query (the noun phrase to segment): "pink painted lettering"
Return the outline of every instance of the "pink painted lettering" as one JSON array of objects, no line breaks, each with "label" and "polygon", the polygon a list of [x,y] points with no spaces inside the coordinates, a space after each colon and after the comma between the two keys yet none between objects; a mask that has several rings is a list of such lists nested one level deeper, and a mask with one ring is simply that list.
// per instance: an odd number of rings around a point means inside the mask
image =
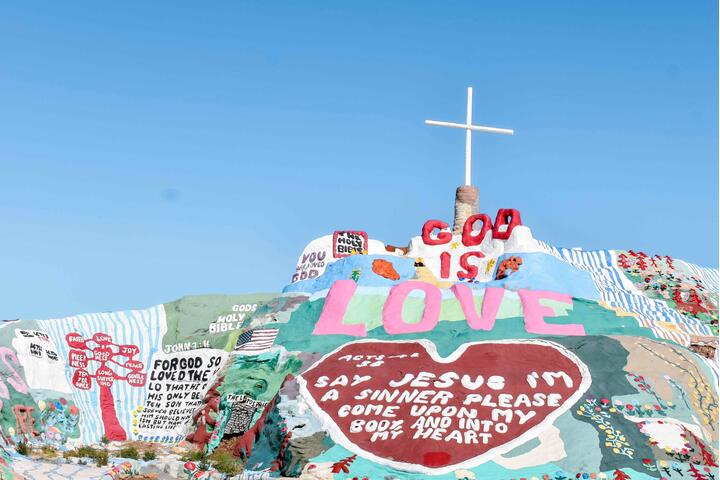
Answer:
[{"label": "pink painted lettering", "polygon": [[505,292],[503,288],[491,287],[485,289],[481,311],[481,316],[478,317],[471,288],[465,284],[459,283],[453,285],[451,289],[460,303],[461,307],[469,325],[472,329],[489,331],[493,329],[496,319],[497,314]]},{"label": "pink painted lettering", "polygon": [[578,324],[549,324],[545,322],[545,317],[551,317],[555,315],[554,311],[550,307],[543,306],[538,302],[542,299],[548,299],[572,305],[572,300],[569,295],[553,292],[522,289],[518,291],[523,307],[523,313],[525,321],[526,331],[530,333],[540,334],[563,335],[581,336],[585,335],[584,325]]},{"label": "pink painted lettering", "polygon": [[[439,288],[434,285],[425,282],[415,281],[407,281],[393,287],[383,308],[382,314],[384,327],[387,333],[392,334],[399,334],[423,332],[430,331],[436,326],[439,319],[442,296]],[[422,290],[425,294],[425,306],[422,317],[420,322],[411,324],[404,321],[402,317],[402,307],[409,293],[414,290]]]},{"label": "pink painted lettering", "polygon": [[[434,329],[439,321],[442,298],[441,290],[433,284],[419,281],[406,281],[392,287],[382,309],[382,321],[386,332],[390,334],[401,334],[425,332]],[[572,299],[569,295],[553,292],[520,289],[518,293],[522,304],[526,332],[544,335],[563,335],[582,336],[586,334],[583,324],[553,324],[545,322],[545,318],[555,316],[553,309],[540,304],[540,300],[547,299],[572,305]],[[348,335],[358,337],[367,337],[367,332],[365,324],[347,324],[343,322],[349,303],[357,288],[357,284],[351,280],[337,280],[329,291],[322,311],[313,331],[313,335]],[[485,289],[480,315],[475,307],[472,290],[467,284],[457,283],[450,288],[458,300],[469,326],[475,330],[491,331],[494,327],[498,311],[504,297],[505,289],[496,287],[489,287]],[[402,308],[409,294],[415,290],[422,290],[425,294],[423,315],[418,323],[407,323],[402,316]]]},{"label": "pink painted lettering", "polygon": [[322,312],[316,324],[312,333],[314,335],[325,335],[338,334],[362,337],[366,337],[366,328],[364,324],[357,324],[351,325],[342,323],[350,300],[357,289],[357,284],[352,280],[338,280],[331,287],[326,297]]}]

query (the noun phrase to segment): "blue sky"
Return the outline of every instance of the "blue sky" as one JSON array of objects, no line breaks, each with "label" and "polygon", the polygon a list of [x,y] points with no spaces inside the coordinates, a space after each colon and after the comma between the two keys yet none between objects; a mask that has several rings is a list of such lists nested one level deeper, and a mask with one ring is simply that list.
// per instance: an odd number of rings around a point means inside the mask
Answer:
[{"label": "blue sky", "polygon": [[517,207],[536,237],[563,247],[643,249],[709,266],[718,266],[717,2],[644,1],[292,2],[238,2],[3,2],[0,16],[0,318],[37,318],[148,306],[189,294],[279,291],[290,278],[298,255],[309,240],[340,228],[362,229],[388,243],[405,244],[430,217],[451,220],[454,188],[463,181],[464,140],[462,131],[424,126],[425,118],[463,121],[467,85],[475,88],[475,122],[516,129],[516,136],[474,135],[474,181],[480,188],[481,211],[494,215],[499,207]]}]

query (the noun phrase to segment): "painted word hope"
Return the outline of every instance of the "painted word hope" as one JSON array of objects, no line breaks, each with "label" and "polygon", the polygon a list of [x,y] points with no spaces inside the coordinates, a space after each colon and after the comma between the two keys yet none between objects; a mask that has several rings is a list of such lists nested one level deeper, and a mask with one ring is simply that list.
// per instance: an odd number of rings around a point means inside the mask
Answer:
[{"label": "painted word hope", "polygon": [[[382,321],[385,331],[390,334],[405,334],[432,331],[439,321],[442,299],[441,290],[435,285],[419,281],[406,281],[392,287],[382,310]],[[568,295],[555,292],[519,289],[518,293],[522,304],[526,332],[544,335],[565,335],[582,336],[586,334],[582,324],[548,324],[544,318],[555,316],[553,308],[541,305],[540,300],[551,300],[572,306],[572,298]],[[328,335],[337,334],[361,337],[367,336],[365,324],[344,324],[343,320],[350,301],[357,288],[357,283],[351,280],[338,280],[331,287],[326,297],[323,309],[313,331],[313,335]],[[464,284],[455,284],[450,288],[459,302],[468,324],[472,329],[489,331],[493,329],[501,302],[505,293],[505,288],[489,287],[485,289],[480,315],[476,311],[472,289]],[[406,322],[402,315],[403,306],[410,293],[416,290],[422,291],[424,295],[424,308],[420,322],[412,323]]]}]

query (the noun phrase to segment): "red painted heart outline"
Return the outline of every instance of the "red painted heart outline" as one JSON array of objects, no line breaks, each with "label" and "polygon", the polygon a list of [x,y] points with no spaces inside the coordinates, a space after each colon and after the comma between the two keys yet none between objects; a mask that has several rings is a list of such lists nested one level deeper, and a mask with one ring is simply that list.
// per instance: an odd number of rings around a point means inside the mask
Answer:
[{"label": "red painted heart outline", "polygon": [[[475,467],[513,449],[529,440],[538,436],[541,431],[549,426],[562,414],[581,398],[591,384],[591,376],[588,368],[576,355],[558,343],[537,339],[513,339],[470,342],[462,344],[451,354],[444,358],[439,356],[434,343],[426,339],[393,341],[365,339],[344,344],[321,358],[308,368],[297,378],[301,396],[310,407],[311,411],[318,417],[334,441],[345,448],[374,462],[404,471],[435,475],[450,473],[458,469]],[[420,346],[434,363],[434,366],[453,363],[462,357],[467,350],[477,345],[534,345],[551,348],[571,362],[577,369],[579,384],[572,386],[573,392],[557,407],[548,413],[536,423],[516,437],[497,446],[488,449],[475,456],[453,463],[437,467],[399,461],[379,455],[361,447],[351,440],[332,416],[318,405],[319,397],[317,401],[308,388],[306,376],[323,365],[326,360],[333,358],[338,359],[340,353],[349,346],[358,344],[387,344],[391,345],[406,344],[414,344]],[[392,349],[385,352],[392,353]],[[447,446],[452,449],[453,444]]]}]

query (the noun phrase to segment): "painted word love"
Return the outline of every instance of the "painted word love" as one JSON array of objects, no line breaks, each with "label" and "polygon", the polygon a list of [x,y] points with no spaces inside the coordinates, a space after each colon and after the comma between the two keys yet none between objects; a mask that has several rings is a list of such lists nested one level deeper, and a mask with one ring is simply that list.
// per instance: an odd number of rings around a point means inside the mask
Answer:
[{"label": "painted word love", "polygon": [[571,406],[590,386],[590,375],[586,366],[572,353],[557,343],[540,340],[513,340],[467,343],[446,358],[439,357],[431,341],[385,341],[363,340],[346,344],[321,359],[298,378],[301,393],[315,413],[322,419],[334,441],[348,449],[379,463],[404,470],[430,474],[441,474],[478,465],[527,441]]},{"label": "painted word love", "polygon": [[[382,310],[382,320],[385,331],[390,334],[403,334],[425,332],[433,330],[439,321],[442,298],[441,290],[435,285],[419,281],[406,281],[392,287]],[[584,325],[578,324],[552,324],[545,322],[545,317],[554,316],[554,310],[540,304],[540,300],[547,299],[572,305],[572,298],[568,295],[555,292],[519,289],[518,293],[522,304],[526,332],[544,335],[585,335]],[[349,303],[357,288],[357,284],[351,280],[338,280],[331,287],[325,299],[325,304],[313,331],[313,335],[333,335],[337,334],[361,337],[367,336],[365,324],[344,324],[343,319]],[[480,316],[475,307],[472,289],[464,284],[454,284],[451,289],[460,304],[468,324],[472,329],[489,331],[493,329],[498,311],[505,292],[503,288],[491,287],[485,289]],[[415,323],[409,323],[404,320],[402,314],[403,304],[414,289],[424,292],[424,309],[421,320]]]}]

